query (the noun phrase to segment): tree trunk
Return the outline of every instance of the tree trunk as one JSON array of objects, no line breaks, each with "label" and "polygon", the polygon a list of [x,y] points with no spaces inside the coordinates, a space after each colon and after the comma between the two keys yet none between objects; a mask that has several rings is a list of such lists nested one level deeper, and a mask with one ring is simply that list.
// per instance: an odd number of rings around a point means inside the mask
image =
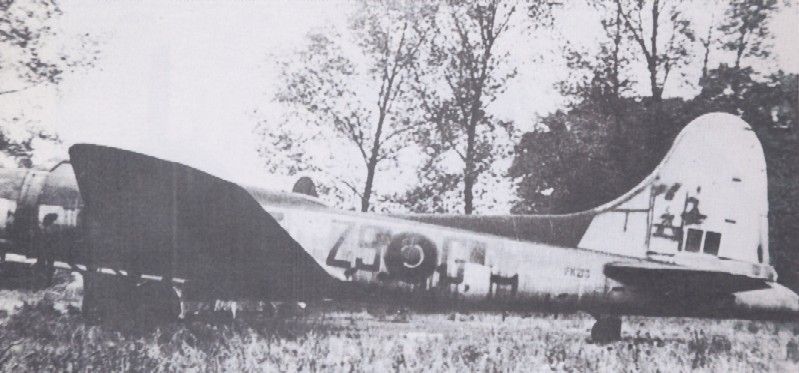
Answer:
[{"label": "tree trunk", "polygon": [[473,181],[472,176],[467,174],[464,179],[464,213],[467,215],[471,215],[473,211]]},{"label": "tree trunk", "polygon": [[702,71],[702,75],[700,81],[703,82],[707,77],[709,57],[710,51],[710,47],[712,43],[712,37],[713,25],[711,24],[708,28],[707,38],[701,42],[705,49],[704,54]]},{"label": "tree trunk", "polygon": [[657,64],[654,57],[653,57],[648,64],[650,78],[651,92],[652,98],[654,102],[660,102],[662,99],[662,88],[658,86],[657,77]]},{"label": "tree trunk", "polygon": [[737,44],[736,53],[735,65],[734,65],[736,69],[740,68],[740,62],[743,54],[746,48],[747,25],[748,25],[750,21],[748,16],[744,16],[741,21],[741,25],[739,29],[739,36]]},{"label": "tree trunk", "polygon": [[660,87],[657,81],[658,57],[657,40],[658,34],[659,0],[654,0],[652,7],[652,24],[651,47],[651,56],[647,59],[650,76],[650,80],[652,95],[653,102],[660,102],[662,98],[662,87]]},{"label": "tree trunk", "polygon": [[613,64],[611,77],[613,94],[615,98],[620,98],[620,81],[619,77],[620,53],[620,47],[622,39],[621,30],[621,5],[617,2],[616,23],[616,28],[613,43],[614,41],[614,47],[612,61]]},{"label": "tree trunk", "polygon": [[467,145],[464,172],[464,213],[467,215],[471,215],[473,211],[473,197],[474,175],[474,147],[476,128],[476,123],[469,126],[467,133]]},{"label": "tree trunk", "polygon": [[708,67],[709,56],[710,50],[710,46],[708,43],[705,47],[705,50],[703,62],[702,75],[700,81],[704,81],[707,77]]},{"label": "tree trunk", "polygon": [[367,176],[361,200],[361,211],[365,212],[369,211],[370,205],[370,199],[373,188],[373,183],[381,145],[381,138],[389,104],[389,99],[391,95],[394,80],[396,72],[387,78],[385,91],[381,90],[382,96],[378,102],[379,116],[369,159],[367,163]]},{"label": "tree trunk", "polygon": [[385,106],[381,106],[375,135],[369,159],[367,163],[367,176],[361,200],[361,211],[365,212],[369,211],[370,205],[370,199],[372,192],[374,179],[378,162],[379,149],[381,148],[380,138],[382,134],[386,113]]},{"label": "tree trunk", "polygon": [[746,46],[744,39],[745,35],[745,32],[742,32],[741,36],[739,40],[739,44],[736,51],[735,67],[736,69],[740,68],[740,64],[742,56]]},{"label": "tree trunk", "polygon": [[370,205],[370,199],[372,192],[375,173],[377,163],[376,161],[376,157],[372,157],[372,158],[367,166],[367,176],[366,181],[364,186],[364,190],[361,199],[361,211],[365,212],[369,211]]}]

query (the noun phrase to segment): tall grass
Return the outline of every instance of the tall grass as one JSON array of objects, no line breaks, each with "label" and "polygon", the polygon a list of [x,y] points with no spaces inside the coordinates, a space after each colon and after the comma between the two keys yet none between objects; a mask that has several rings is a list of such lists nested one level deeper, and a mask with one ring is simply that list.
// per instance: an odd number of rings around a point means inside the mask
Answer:
[{"label": "tall grass", "polygon": [[663,319],[630,317],[624,319],[622,341],[608,344],[592,344],[587,340],[593,319],[586,315],[516,315],[480,314],[462,315],[414,314],[396,318],[377,317],[361,311],[316,311],[305,317],[287,318],[246,317],[233,321],[204,320],[186,321],[148,331],[119,329],[114,327],[86,325],[76,307],[54,296],[44,296],[16,307],[9,315],[3,316],[0,331],[0,369],[7,371],[164,371],[499,371],[645,371],[799,371],[799,354],[796,350],[799,328],[798,324],[748,321],[667,318]]}]

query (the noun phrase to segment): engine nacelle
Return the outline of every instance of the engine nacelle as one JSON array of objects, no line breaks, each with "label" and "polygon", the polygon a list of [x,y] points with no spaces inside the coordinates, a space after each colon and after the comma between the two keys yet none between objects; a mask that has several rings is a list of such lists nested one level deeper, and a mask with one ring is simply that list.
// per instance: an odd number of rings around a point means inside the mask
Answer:
[{"label": "engine nacelle", "polygon": [[67,162],[61,162],[50,170],[16,169],[0,169],[0,248],[5,252],[11,252],[26,255],[35,255],[34,245],[41,232],[41,224],[47,216],[56,227],[50,233],[59,235],[58,240],[65,250],[72,250],[78,239],[77,228],[80,212],[83,205],[72,166]]}]

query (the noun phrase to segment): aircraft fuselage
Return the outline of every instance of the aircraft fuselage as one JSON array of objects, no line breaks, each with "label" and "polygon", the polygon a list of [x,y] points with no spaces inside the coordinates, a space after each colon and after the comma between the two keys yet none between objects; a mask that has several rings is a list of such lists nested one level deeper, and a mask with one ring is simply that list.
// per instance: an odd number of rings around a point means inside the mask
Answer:
[{"label": "aircraft fuselage", "polygon": [[[363,213],[345,213],[323,209],[294,208],[285,206],[263,206],[289,234],[340,284],[341,294],[361,300],[410,304],[431,308],[466,308],[492,310],[515,310],[584,311],[596,314],[637,314],[663,316],[693,316],[759,318],[796,318],[795,310],[777,305],[759,304],[751,299],[710,292],[697,292],[695,287],[677,283],[670,294],[657,293],[651,289],[626,286],[605,275],[605,269],[608,264],[619,262],[648,263],[649,259],[634,258],[572,247],[563,247],[479,233],[413,221],[400,221],[377,214]],[[748,292],[774,293],[782,298],[786,289],[774,282],[770,288]],[[431,258],[437,264],[425,267],[425,260]]]},{"label": "aircraft fuselage", "polygon": [[[750,291],[762,295],[740,297],[675,289],[669,294],[654,292],[650,289],[625,286],[604,274],[606,265],[620,261],[646,263],[652,260],[610,254],[603,252],[522,240],[370,213],[345,212],[308,202],[306,197],[286,192],[250,191],[264,208],[330,277],[327,283],[308,283],[304,286],[326,289],[320,297],[446,309],[585,311],[595,313],[762,318],[785,318],[796,317],[791,308],[775,304],[762,304],[758,299],[780,299],[788,290],[773,282],[768,289]],[[66,162],[50,172],[25,170],[7,171],[4,177],[7,187],[3,201],[6,218],[3,224],[3,248],[6,252],[35,258],[37,236],[42,218],[49,213],[57,214],[59,250],[55,255],[65,268],[86,268],[92,261],[77,223],[82,203],[69,166]],[[121,262],[107,263],[94,260],[94,264],[110,273],[128,274],[133,269]],[[310,300],[297,295],[320,292],[306,289],[295,294],[282,293],[275,300]],[[233,298],[252,299],[272,292],[268,283],[262,283],[263,291]],[[144,268],[137,271],[152,278],[163,278],[161,271]],[[206,293],[189,291],[199,300],[208,300]],[[175,277],[191,287],[191,278],[181,278],[182,272]]]}]

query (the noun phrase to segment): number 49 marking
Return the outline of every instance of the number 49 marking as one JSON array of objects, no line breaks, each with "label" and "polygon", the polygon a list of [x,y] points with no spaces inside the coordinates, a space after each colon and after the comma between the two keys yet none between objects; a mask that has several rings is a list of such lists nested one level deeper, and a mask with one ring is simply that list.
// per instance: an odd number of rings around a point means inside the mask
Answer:
[{"label": "number 49 marking", "polygon": [[[345,269],[345,275],[350,276],[359,270],[363,270],[371,272],[378,272],[380,267],[380,252],[379,248],[371,248],[375,251],[371,263],[364,263],[364,259],[360,257],[355,258],[355,264],[353,267],[348,259],[341,259],[337,257],[341,247],[355,227],[355,222],[339,222],[345,227],[331,248],[326,259],[326,264],[329,266],[341,268]],[[370,227],[362,226],[360,231],[364,231]]]}]

